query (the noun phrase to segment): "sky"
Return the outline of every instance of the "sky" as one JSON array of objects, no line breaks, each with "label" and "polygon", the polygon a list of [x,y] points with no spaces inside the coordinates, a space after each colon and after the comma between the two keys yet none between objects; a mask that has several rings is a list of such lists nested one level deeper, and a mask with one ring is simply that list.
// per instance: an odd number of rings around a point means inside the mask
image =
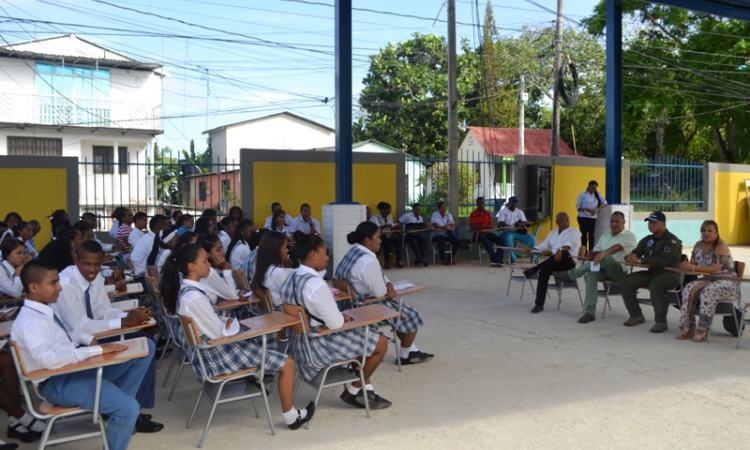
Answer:
[{"label": "sky", "polygon": [[[187,148],[193,138],[197,151],[205,150],[207,137],[203,131],[224,125],[284,111],[289,111],[332,127],[335,119],[334,24],[333,0],[0,0],[0,35],[10,43],[70,32],[141,61],[162,64],[167,74],[163,81],[163,134],[156,137],[158,145],[176,150]],[[447,35],[447,10],[442,0],[353,0],[353,104],[356,111],[358,95],[369,67],[369,57],[388,44],[408,40],[414,33]],[[492,2],[497,27],[503,36],[516,35],[523,26],[537,28],[553,25],[557,0],[498,0]],[[457,35],[475,46],[479,41],[487,0],[456,0]],[[577,27],[575,22],[590,15],[598,0],[567,0],[563,9],[566,27]]]}]

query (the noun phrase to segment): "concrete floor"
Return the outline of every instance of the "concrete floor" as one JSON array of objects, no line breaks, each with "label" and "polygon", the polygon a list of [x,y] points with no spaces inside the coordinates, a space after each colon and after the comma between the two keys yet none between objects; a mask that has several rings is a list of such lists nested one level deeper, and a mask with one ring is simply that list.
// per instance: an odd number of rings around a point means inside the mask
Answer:
[{"label": "concrete floor", "polygon": [[[417,340],[418,347],[437,355],[430,363],[407,367],[399,374],[394,363],[393,346],[372,379],[377,391],[395,404],[389,409],[372,412],[372,418],[338,400],[340,389],[325,391],[310,430],[289,431],[283,424],[277,393],[270,397],[277,435],[271,436],[265,416],[255,419],[249,402],[219,407],[204,448],[225,450],[245,448],[284,449],[298,448],[481,449],[569,449],[662,449],[667,448],[750,449],[750,437],[742,424],[750,418],[748,384],[750,372],[750,341],[745,337],[739,350],[734,349],[735,340],[723,330],[719,319],[709,344],[676,341],[678,311],[669,310],[669,331],[660,335],[650,334],[653,312],[644,308],[647,324],[630,329],[621,325],[627,316],[620,297],[614,297],[613,310],[600,320],[601,301],[595,323],[578,325],[581,309],[575,291],[566,291],[560,311],[555,310],[556,300],[548,300],[547,309],[539,315],[529,314],[534,299],[529,289],[519,302],[520,283],[512,283],[510,298],[505,297],[509,271],[462,260],[457,266],[392,270],[387,273],[394,280],[407,279],[429,286],[429,290],[409,296],[406,301],[419,309],[426,323]],[[199,386],[187,367],[173,401],[166,401],[168,389],[160,388],[167,364],[159,370],[155,419],[166,424],[164,431],[151,435],[135,434],[130,449],[157,449],[196,448],[208,413],[201,409],[191,430],[184,427]],[[100,442],[93,440],[57,447],[61,449],[100,449]],[[297,395],[296,404],[301,407],[315,395],[305,384]],[[750,247],[732,247],[734,258],[750,262]],[[750,299],[749,285],[743,287],[745,299]]]}]

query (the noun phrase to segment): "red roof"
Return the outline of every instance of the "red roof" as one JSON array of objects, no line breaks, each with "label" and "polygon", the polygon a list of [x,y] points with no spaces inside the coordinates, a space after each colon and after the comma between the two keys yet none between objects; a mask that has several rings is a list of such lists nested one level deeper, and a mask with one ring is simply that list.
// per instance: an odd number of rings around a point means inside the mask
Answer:
[{"label": "red roof", "polygon": [[[519,154],[519,129],[511,128],[473,127],[468,127],[469,131],[475,135],[479,143],[484,149],[487,154],[498,156],[511,157]],[[551,136],[552,134],[550,129],[526,129],[524,135],[524,155],[551,155]],[[559,145],[559,152],[560,156],[577,156],[571,148],[560,138]]]}]

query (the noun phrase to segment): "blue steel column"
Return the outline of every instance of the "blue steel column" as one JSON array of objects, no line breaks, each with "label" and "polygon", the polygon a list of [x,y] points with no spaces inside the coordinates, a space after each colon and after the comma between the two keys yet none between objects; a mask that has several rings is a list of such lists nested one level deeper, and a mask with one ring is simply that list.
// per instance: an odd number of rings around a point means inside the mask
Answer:
[{"label": "blue steel column", "polygon": [[606,7],[606,185],[606,199],[609,204],[620,204],[622,200],[621,192],[622,186],[622,7],[621,0],[607,0]]},{"label": "blue steel column", "polygon": [[335,122],[336,136],[335,167],[336,175],[336,203],[352,203],[352,173],[353,169],[352,160],[352,7],[352,0],[335,0],[335,65],[336,73],[335,102],[336,117]]}]

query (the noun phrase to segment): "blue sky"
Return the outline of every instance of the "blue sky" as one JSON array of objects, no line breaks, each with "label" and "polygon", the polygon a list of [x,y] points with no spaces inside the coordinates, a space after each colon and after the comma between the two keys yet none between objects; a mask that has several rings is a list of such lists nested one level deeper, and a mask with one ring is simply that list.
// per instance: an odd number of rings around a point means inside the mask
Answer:
[{"label": "blue sky", "polygon": [[[197,150],[206,147],[203,131],[226,124],[287,110],[330,126],[334,123],[333,102],[324,100],[334,98],[334,18],[333,0],[149,0],[0,0],[0,15],[4,16],[0,31],[7,41],[14,42],[63,33],[73,33],[140,60],[163,64],[169,75],[163,83],[164,134],[156,138],[160,145],[178,149],[187,148],[191,139],[195,139]],[[406,40],[414,33],[446,35],[447,12],[441,0],[354,0],[353,22],[354,34],[354,104],[368,68],[368,57],[387,44]],[[541,27],[552,24],[556,16],[543,8],[556,9],[557,0],[498,0],[493,3],[497,25],[502,35],[512,35],[523,26]],[[483,21],[487,0],[457,0],[458,35],[476,45],[478,33],[476,23]],[[563,11],[572,21],[590,15],[597,0],[567,0]],[[479,3],[478,19],[475,6]]]}]

